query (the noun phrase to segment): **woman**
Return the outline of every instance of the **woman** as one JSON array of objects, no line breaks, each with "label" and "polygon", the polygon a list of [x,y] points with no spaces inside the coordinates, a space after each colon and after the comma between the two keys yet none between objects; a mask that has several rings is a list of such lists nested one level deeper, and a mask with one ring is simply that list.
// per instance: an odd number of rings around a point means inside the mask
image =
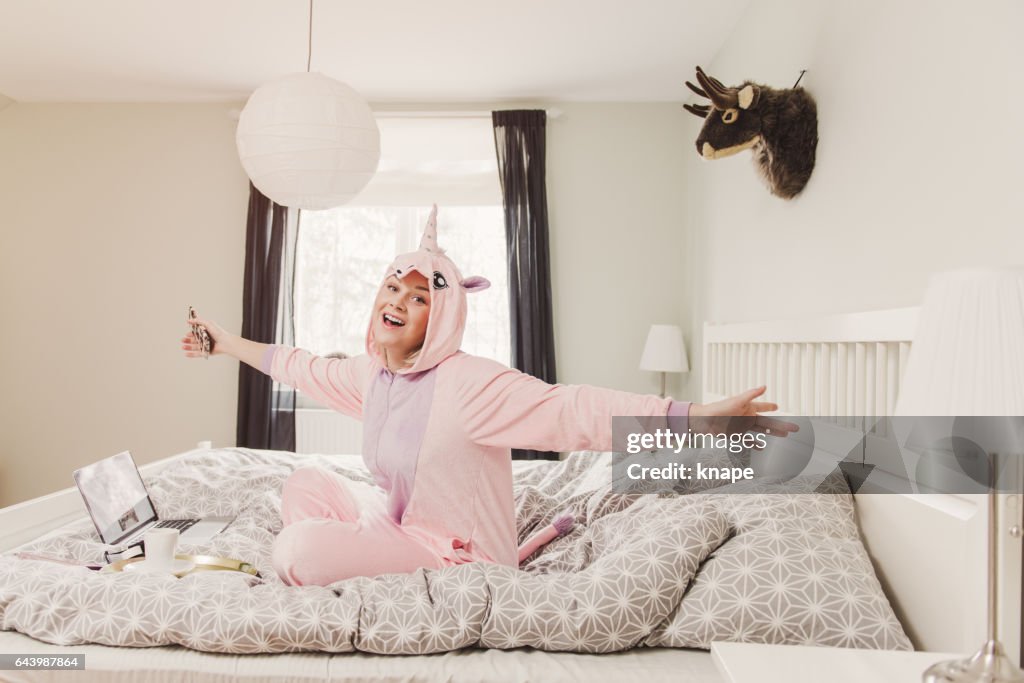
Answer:
[{"label": "woman", "polygon": [[[294,585],[324,585],[353,576],[369,576],[480,561],[518,566],[510,448],[547,451],[610,450],[612,415],[736,416],[775,410],[775,404],[754,401],[765,391],[762,387],[708,406],[587,386],[551,385],[496,362],[459,351],[466,320],[466,295],[490,286],[482,276],[465,278],[437,245],[435,205],[417,251],[398,256],[389,267],[374,303],[366,340],[366,355],[345,359],[319,357],[301,349],[256,343],[228,333],[210,320],[195,317],[187,323],[204,325],[214,341],[213,353],[233,356],[340,412],[364,421],[363,458],[386,497],[360,505],[341,476],[316,468],[300,468],[287,479],[282,492],[282,530],[274,543],[273,564],[284,582]],[[191,335],[184,336],[181,345],[189,358],[202,355]]]}]

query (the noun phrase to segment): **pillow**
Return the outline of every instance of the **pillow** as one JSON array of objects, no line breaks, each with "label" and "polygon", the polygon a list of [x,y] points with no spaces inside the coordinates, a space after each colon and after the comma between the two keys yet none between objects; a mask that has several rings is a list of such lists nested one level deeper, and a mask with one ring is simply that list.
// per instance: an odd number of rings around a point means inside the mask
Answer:
[{"label": "pillow", "polygon": [[717,549],[702,565],[680,604],[664,625],[647,638],[644,645],[707,648],[715,641],[810,645],[895,650],[913,649],[883,592],[857,530],[851,494],[842,475],[836,471],[820,487],[799,479],[784,485],[757,484],[749,486],[750,493],[720,494],[694,494],[714,500],[736,529],[736,535]]}]

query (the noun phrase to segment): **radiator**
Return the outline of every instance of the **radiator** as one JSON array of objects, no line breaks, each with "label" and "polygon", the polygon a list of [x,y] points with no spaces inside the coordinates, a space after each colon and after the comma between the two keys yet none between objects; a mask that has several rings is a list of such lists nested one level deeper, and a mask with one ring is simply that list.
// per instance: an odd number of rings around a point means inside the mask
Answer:
[{"label": "radiator", "polygon": [[321,409],[296,409],[296,453],[348,454],[360,454],[362,445],[362,422],[331,410]]}]

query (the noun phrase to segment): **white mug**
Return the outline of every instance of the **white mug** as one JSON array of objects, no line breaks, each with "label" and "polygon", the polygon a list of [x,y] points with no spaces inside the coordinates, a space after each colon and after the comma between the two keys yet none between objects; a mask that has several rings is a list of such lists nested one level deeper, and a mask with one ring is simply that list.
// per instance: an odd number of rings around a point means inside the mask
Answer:
[{"label": "white mug", "polygon": [[146,562],[152,562],[154,567],[165,567],[170,568],[174,561],[180,532],[175,528],[152,528],[143,535]]}]

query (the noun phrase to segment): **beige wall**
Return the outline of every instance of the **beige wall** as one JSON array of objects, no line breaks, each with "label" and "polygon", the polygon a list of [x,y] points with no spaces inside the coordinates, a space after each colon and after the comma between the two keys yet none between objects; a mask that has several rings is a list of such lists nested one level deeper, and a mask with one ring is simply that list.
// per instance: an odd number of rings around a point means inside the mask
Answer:
[{"label": "beige wall", "polygon": [[128,448],[141,464],[193,447],[199,439],[233,444],[237,363],[184,359],[177,347],[189,303],[239,330],[247,183],[236,157],[232,122],[226,105],[156,105],[14,104],[0,112],[0,309],[4,317],[0,341],[0,507],[72,485],[72,469]]},{"label": "beige wall", "polygon": [[[72,485],[72,469],[128,448],[142,464],[185,450],[206,438],[221,446],[234,444],[237,362],[218,357],[207,361],[183,359],[177,347],[189,303],[234,332],[240,329],[247,181],[237,159],[229,110],[237,105],[14,104],[0,113],[0,308],[5,316],[0,343],[0,507]],[[681,322],[687,306],[681,261],[684,115],[678,104],[560,104],[563,114],[549,123],[547,164],[559,380],[647,392],[658,391],[657,377],[636,369],[647,329],[652,322]],[[447,110],[481,106],[434,105]]]},{"label": "beige wall", "polygon": [[[704,163],[692,152],[686,155],[686,211],[694,297],[690,314],[695,339],[704,320],[736,321],[854,311],[919,304],[930,273],[968,265],[1003,265],[1024,262],[1024,194],[1021,190],[1024,140],[1019,131],[1024,92],[1019,86],[1024,53],[1018,30],[1024,23],[1024,5],[1018,2],[942,3],[878,0],[821,4],[815,0],[755,0],[708,72],[730,85],[749,79],[784,87],[793,84],[801,69],[808,69],[802,83],[817,100],[820,138],[816,168],[803,194],[790,201],[776,199],[761,185],[747,154]],[[701,122],[691,115],[687,138],[695,139]],[[698,388],[699,368],[691,376],[694,389]]]},{"label": "beige wall", "polygon": [[[679,104],[583,104],[558,106],[565,114],[549,123],[547,167],[557,367],[559,382],[591,384],[640,393],[657,393],[660,389],[660,376],[637,369],[647,333],[652,323],[682,324],[687,318],[689,293],[685,290],[684,157],[688,145],[685,113]],[[668,394],[679,396],[681,375],[670,376]]]}]

